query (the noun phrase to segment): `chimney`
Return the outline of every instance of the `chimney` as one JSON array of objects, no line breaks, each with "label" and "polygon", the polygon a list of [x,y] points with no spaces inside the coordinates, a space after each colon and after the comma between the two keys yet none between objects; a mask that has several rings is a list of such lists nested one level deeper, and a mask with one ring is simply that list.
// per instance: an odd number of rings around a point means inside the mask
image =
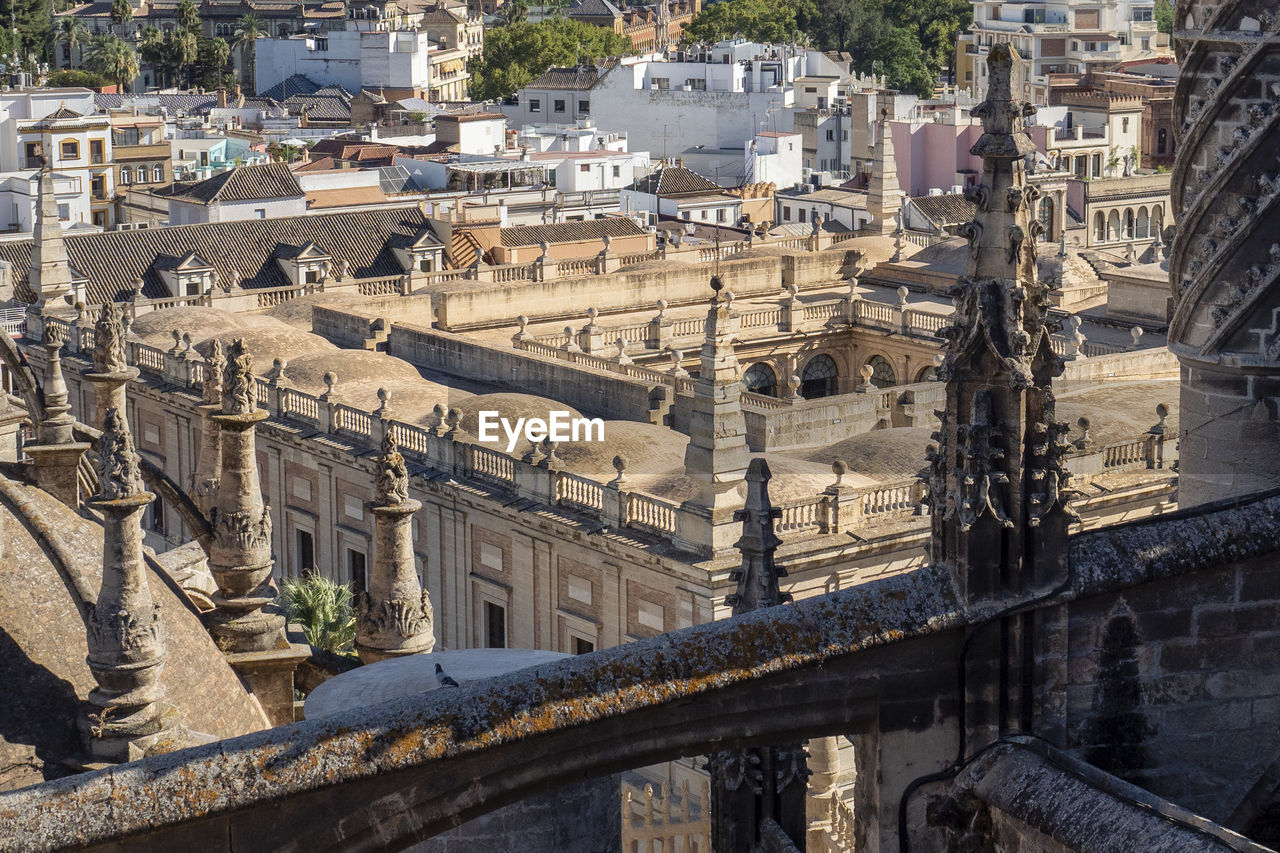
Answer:
[{"label": "chimney", "polygon": [[217,91],[217,107],[224,110],[227,106],[227,92],[225,88],[219,88]]}]

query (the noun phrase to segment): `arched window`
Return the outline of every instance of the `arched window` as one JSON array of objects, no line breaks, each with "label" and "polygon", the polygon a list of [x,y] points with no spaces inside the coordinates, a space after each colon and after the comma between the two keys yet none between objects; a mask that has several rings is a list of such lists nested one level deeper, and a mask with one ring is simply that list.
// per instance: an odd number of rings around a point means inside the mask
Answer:
[{"label": "arched window", "polygon": [[127,184],[131,183],[132,177],[132,169],[126,166],[121,168],[120,179],[121,184]]},{"label": "arched window", "polygon": [[1043,228],[1040,239],[1044,241],[1049,241],[1053,239],[1054,200],[1050,197],[1046,196],[1040,202],[1038,218]]},{"label": "arched window", "polygon": [[776,397],[778,393],[777,379],[774,370],[764,363],[755,363],[748,368],[744,374],[742,380],[743,387],[745,391]]},{"label": "arched window", "polygon": [[1118,211],[1112,210],[1108,217],[1107,236],[1107,241],[1117,241],[1120,239],[1121,229],[1120,219]]},{"label": "arched window", "polygon": [[1164,220],[1162,206],[1158,205],[1153,207],[1151,215],[1152,223],[1152,227],[1163,231],[1164,227]]},{"label": "arched window", "polygon": [[918,371],[915,380],[916,383],[931,382],[937,380],[937,374],[935,366],[929,365]]},{"label": "arched window", "polygon": [[1151,222],[1147,208],[1144,206],[1139,208],[1137,217],[1136,234],[1137,238],[1147,238],[1152,236]]},{"label": "arched window", "polygon": [[898,384],[895,371],[891,363],[884,356],[874,355],[866,362],[872,369],[870,380],[876,386],[880,388],[892,387]]},{"label": "arched window", "polygon": [[162,183],[164,179],[163,167],[158,164],[153,167],[152,174],[152,181],[156,183]]},{"label": "arched window", "polygon": [[1095,213],[1094,222],[1094,227],[1095,241],[1100,243],[1106,241],[1105,222],[1103,213],[1099,211]]},{"label": "arched window", "polygon": [[1126,209],[1124,216],[1124,239],[1131,240],[1135,238],[1135,224],[1134,213],[1132,209]]},{"label": "arched window", "polygon": [[837,394],[838,380],[838,371],[836,363],[829,355],[819,354],[808,361],[803,369],[801,376],[801,395],[806,399],[813,399]]},{"label": "arched window", "polygon": [[1161,155],[1166,154],[1168,137],[1167,130],[1163,128],[1158,130],[1157,145],[1157,154]]}]

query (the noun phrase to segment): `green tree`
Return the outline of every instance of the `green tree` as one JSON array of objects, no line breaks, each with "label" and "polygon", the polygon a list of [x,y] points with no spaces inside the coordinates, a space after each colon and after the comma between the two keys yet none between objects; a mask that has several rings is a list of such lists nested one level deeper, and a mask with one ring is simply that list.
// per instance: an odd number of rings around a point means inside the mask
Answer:
[{"label": "green tree", "polygon": [[54,32],[55,44],[67,44],[71,60],[74,63],[77,49],[86,46],[90,40],[90,36],[84,24],[78,17],[70,16],[58,17]]},{"label": "green tree", "polygon": [[[25,64],[29,57],[34,57],[37,61],[49,59],[52,43],[53,24],[50,12],[49,0],[9,0],[0,7],[0,19],[3,23],[3,50],[6,58],[16,47]],[[12,34],[9,30],[11,20],[19,35],[16,44]]]},{"label": "green tree", "polygon": [[223,86],[231,51],[230,45],[222,37],[202,41],[200,47],[200,62],[204,70],[202,80],[203,85],[208,89],[217,88]]},{"label": "green tree", "polygon": [[887,20],[912,31],[921,47],[925,64],[935,77],[943,67],[954,66],[954,54],[958,37],[972,20],[972,12],[969,0],[884,0],[884,13]]},{"label": "green tree", "polygon": [[608,29],[592,26],[567,18],[553,18],[536,23],[521,22],[487,31],[483,58],[472,60],[469,69],[473,74],[470,84],[471,98],[478,100],[502,99],[508,97],[551,67],[573,65],[587,60],[626,54],[633,48],[630,40]]},{"label": "green tree", "polygon": [[1174,7],[1171,0],[1156,0],[1153,16],[1157,24],[1158,31],[1164,33],[1171,35],[1173,31],[1174,17]]},{"label": "green tree", "polygon": [[180,0],[176,8],[176,16],[179,28],[193,33],[198,32],[200,28],[200,19],[198,9],[192,0]]},{"label": "green tree", "polygon": [[280,601],[286,612],[289,621],[300,625],[308,644],[323,650],[338,653],[352,651],[356,630],[356,622],[350,589],[346,586],[317,575],[310,575],[302,578],[286,581],[281,588]]},{"label": "green tree", "polygon": [[128,84],[139,75],[138,57],[132,46],[116,35],[101,35],[94,39],[86,51],[85,68],[90,71],[116,83],[122,91],[128,91]]},{"label": "green tree", "polygon": [[119,34],[123,37],[125,34],[125,25],[131,21],[133,16],[132,4],[128,0],[113,0],[110,12],[110,18],[115,25],[119,28]]},{"label": "green tree", "polygon": [[185,85],[191,87],[194,69],[199,56],[200,41],[197,33],[184,29],[174,30],[169,39],[168,48],[172,63],[184,71]]},{"label": "green tree", "polygon": [[502,7],[499,13],[503,25],[508,26],[526,21],[530,10],[530,5],[529,0],[508,0]]},{"label": "green tree", "polygon": [[814,16],[816,9],[810,0],[723,0],[704,7],[684,30],[683,37],[691,41],[715,42],[740,35],[752,41],[766,43],[797,43],[809,40],[801,27],[802,20],[806,21]]},{"label": "green tree", "polygon": [[849,52],[853,55],[855,69],[865,72],[870,72],[871,55],[878,33],[884,29],[884,13],[880,0],[820,0],[807,30],[814,42],[823,48]]},{"label": "green tree", "polygon": [[143,61],[152,66],[156,76],[156,84],[159,89],[164,87],[163,81],[170,70],[170,57],[167,44],[163,33],[153,25],[147,25],[139,35],[138,44],[139,55]]},{"label": "green tree", "polygon": [[232,45],[241,49],[243,76],[247,79],[250,91],[256,94],[256,71],[254,66],[256,53],[256,39],[266,35],[266,28],[261,18],[251,13],[241,16],[237,21]]},{"label": "green tree", "polygon": [[932,97],[936,76],[927,63],[918,39],[913,31],[905,28],[890,26],[877,40],[873,49],[873,72],[886,75],[889,88],[912,92],[922,97]]},{"label": "green tree", "polygon": [[112,82],[97,74],[81,69],[72,69],[68,68],[53,71],[49,74],[48,85],[53,88],[70,87],[99,88]]}]

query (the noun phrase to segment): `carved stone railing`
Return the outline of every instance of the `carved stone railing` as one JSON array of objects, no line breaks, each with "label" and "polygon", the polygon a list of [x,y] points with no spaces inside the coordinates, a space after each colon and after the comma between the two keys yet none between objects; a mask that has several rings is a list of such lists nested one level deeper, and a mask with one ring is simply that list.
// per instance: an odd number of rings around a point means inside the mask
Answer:
[{"label": "carved stone railing", "polygon": [[622,825],[621,834],[623,851],[710,851],[711,816],[709,783],[703,780],[693,791],[687,779],[681,783],[679,795],[674,796],[669,784],[664,781],[656,793],[651,783],[639,788],[625,781],[622,784]]}]

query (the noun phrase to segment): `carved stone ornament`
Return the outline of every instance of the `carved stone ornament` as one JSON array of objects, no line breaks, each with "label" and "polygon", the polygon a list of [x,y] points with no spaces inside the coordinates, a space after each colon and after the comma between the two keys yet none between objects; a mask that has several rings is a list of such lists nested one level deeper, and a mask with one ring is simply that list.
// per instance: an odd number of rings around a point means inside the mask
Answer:
[{"label": "carved stone ornament", "polygon": [[219,339],[213,338],[210,343],[209,355],[206,360],[202,383],[203,400],[205,404],[216,405],[221,402],[223,381],[223,373],[226,367],[226,361],[223,351],[223,345]]},{"label": "carved stone ornament", "polygon": [[241,511],[220,513],[215,510],[213,514],[214,542],[217,547],[230,551],[248,552],[269,546],[272,527],[269,507],[264,506],[260,515],[256,519],[252,511]]},{"label": "carved stone ornament", "polygon": [[135,497],[145,491],[138,464],[138,458],[127,423],[117,408],[112,408],[107,411],[104,421],[104,430],[99,442],[99,497],[104,500],[115,500]]},{"label": "carved stone ornament", "polygon": [[222,414],[248,414],[257,408],[255,379],[252,369],[252,358],[243,339],[237,339],[229,349],[227,363],[224,370],[222,396]]},{"label": "carved stone ornament", "polygon": [[105,303],[102,308],[94,329],[94,345],[93,358],[95,371],[99,373],[119,373],[128,369],[125,346],[125,334],[122,321],[122,308],[111,303]]},{"label": "carved stone ornament", "polygon": [[395,598],[374,603],[367,592],[362,594],[359,603],[357,616],[360,634],[368,636],[395,636],[405,640],[433,630],[433,608],[427,591],[423,590],[417,599]]},{"label": "carved stone ornament", "polygon": [[376,480],[375,484],[378,502],[385,506],[400,506],[408,500],[408,474],[404,457],[399,451],[389,429],[383,436],[377,464]]}]

